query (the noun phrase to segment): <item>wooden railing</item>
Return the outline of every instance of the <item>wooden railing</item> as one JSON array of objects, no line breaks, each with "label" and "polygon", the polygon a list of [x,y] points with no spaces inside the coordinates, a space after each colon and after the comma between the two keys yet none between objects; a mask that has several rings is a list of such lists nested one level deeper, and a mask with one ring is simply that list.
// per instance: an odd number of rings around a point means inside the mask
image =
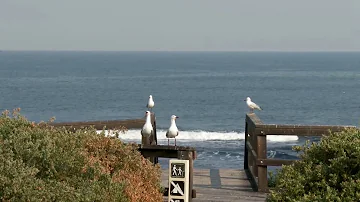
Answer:
[{"label": "wooden railing", "polygon": [[246,114],[245,127],[245,135],[244,168],[255,191],[264,192],[269,192],[267,173],[267,166],[278,166],[287,165],[292,163],[296,160],[274,159],[267,159],[267,135],[285,135],[308,136],[320,136],[327,135],[331,132],[339,132],[345,129],[353,126],[344,126],[322,125],[287,125],[265,124],[253,113]]},{"label": "wooden railing", "polygon": [[[141,144],[138,145],[138,151],[146,158],[153,163],[157,165],[159,157],[166,158],[175,158],[185,160],[189,160],[189,190],[191,190],[189,194],[189,201],[192,201],[192,198],[196,198],[196,191],[193,187],[193,165],[196,158],[196,152],[195,148],[191,147],[182,146],[178,146],[158,145],[157,136],[156,122],[156,118],[154,113],[152,113],[151,120],[154,131],[153,135],[146,137],[143,136],[141,140]],[[98,130],[101,130],[105,128],[105,130],[114,130],[121,129],[123,126],[127,129],[141,129],[145,122],[145,117],[140,119],[119,120],[99,121],[71,122],[60,122],[58,123],[54,122],[49,124],[56,127],[66,127],[66,128],[74,131],[77,129],[85,128],[91,126]],[[165,186],[164,196],[167,196],[169,188]],[[141,135],[139,132],[139,138]]]}]

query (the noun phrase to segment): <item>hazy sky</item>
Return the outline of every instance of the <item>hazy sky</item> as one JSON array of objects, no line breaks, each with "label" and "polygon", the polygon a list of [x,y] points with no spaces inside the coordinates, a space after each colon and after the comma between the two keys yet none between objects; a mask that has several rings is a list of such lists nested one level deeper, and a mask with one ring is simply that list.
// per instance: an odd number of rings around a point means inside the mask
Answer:
[{"label": "hazy sky", "polygon": [[301,0],[296,1],[286,0],[176,0],[127,0],[0,0],[0,50],[176,50],[195,50],[242,51],[271,50],[284,51],[355,50],[360,51],[360,0]]}]

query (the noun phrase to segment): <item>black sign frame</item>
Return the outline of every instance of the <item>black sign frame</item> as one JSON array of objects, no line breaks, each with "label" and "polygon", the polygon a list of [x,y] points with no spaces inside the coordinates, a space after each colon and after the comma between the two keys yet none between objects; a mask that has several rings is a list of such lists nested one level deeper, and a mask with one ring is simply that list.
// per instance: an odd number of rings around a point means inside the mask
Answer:
[{"label": "black sign frame", "polygon": [[171,163],[171,177],[174,178],[185,178],[185,163]]}]

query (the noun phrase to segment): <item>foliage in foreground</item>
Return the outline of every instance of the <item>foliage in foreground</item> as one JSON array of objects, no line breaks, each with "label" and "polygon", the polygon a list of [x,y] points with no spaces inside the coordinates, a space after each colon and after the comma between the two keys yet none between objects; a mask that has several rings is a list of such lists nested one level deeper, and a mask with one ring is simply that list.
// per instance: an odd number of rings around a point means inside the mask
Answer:
[{"label": "foliage in foreground", "polygon": [[282,167],[275,178],[275,187],[268,196],[268,201],[345,201],[360,201],[360,130],[351,128],[339,133],[333,133],[328,136],[322,138],[320,142],[310,144],[308,141],[305,146],[293,148],[298,151],[303,151],[300,155],[301,160],[295,162],[294,164]]},{"label": "foliage in foreground", "polygon": [[97,134],[95,129],[87,129],[71,132],[63,128],[54,128],[44,123],[38,124],[31,123],[23,117],[15,110],[11,117],[8,112],[4,112],[0,118],[0,201],[7,201],[162,201],[160,190],[160,167],[155,167],[147,160],[143,158],[137,150],[136,146],[122,143],[119,139],[106,137],[102,134]]}]

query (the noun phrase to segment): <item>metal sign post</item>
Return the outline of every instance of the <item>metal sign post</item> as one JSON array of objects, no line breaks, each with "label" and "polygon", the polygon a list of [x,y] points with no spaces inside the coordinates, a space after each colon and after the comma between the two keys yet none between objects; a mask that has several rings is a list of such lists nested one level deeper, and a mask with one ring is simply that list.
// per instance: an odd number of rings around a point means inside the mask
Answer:
[{"label": "metal sign post", "polygon": [[178,160],[172,159],[170,160],[169,161],[169,187],[168,198],[168,202],[188,202],[189,200],[189,160]]}]

